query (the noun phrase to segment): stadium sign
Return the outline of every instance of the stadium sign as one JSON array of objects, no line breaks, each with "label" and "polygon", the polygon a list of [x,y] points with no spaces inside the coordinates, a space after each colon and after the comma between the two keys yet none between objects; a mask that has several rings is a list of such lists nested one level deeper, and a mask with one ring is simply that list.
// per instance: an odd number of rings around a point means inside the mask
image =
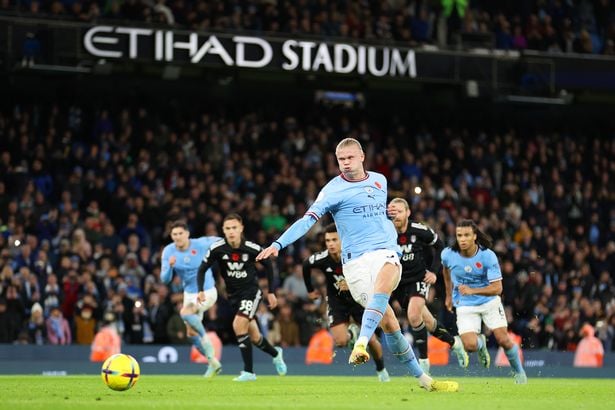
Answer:
[{"label": "stadium sign", "polygon": [[324,71],[329,73],[400,77],[404,76],[414,78],[418,75],[414,50],[402,48],[322,42],[293,39],[278,39],[247,36],[210,35],[194,32],[182,32],[129,27],[95,26],[88,28],[83,37],[84,48],[91,55],[102,58],[164,62],[214,65],[258,69],[281,69],[287,71],[297,71],[312,72]]}]

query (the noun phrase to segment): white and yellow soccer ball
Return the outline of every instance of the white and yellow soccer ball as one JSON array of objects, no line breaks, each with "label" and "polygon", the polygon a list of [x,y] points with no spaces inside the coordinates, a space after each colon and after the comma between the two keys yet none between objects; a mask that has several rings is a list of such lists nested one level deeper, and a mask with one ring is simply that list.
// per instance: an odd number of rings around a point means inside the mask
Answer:
[{"label": "white and yellow soccer ball", "polygon": [[140,377],[140,368],[138,362],[130,355],[120,353],[110,356],[104,363],[101,370],[101,375],[102,379],[107,386],[113,390],[120,391],[128,390],[134,386]]}]

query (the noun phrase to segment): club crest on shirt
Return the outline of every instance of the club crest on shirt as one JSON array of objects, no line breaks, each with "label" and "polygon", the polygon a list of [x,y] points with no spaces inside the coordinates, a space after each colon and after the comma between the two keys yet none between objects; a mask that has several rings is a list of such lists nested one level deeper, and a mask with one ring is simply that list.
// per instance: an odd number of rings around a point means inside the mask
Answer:
[{"label": "club crest on shirt", "polygon": [[414,243],[416,242],[416,235],[411,235],[410,240],[413,244]]},{"label": "club crest on shirt", "polygon": [[467,274],[468,273],[472,272],[472,267],[468,265],[467,264],[464,268],[464,270]]},{"label": "club crest on shirt", "polygon": [[189,263],[190,261],[190,257],[188,256],[184,256],[183,261],[185,263]]},{"label": "club crest on shirt", "polygon": [[242,257],[241,258],[243,262],[247,262],[249,258],[249,255],[247,254],[242,254]]}]

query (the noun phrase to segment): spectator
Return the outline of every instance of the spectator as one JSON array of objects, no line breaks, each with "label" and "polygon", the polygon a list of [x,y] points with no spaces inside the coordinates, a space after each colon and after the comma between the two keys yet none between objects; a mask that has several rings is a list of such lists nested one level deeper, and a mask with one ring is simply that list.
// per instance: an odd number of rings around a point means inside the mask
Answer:
[{"label": "spectator", "polygon": [[[38,303],[34,303],[31,309],[31,315],[25,326],[25,330],[28,336],[28,343],[31,344],[42,345],[46,343],[46,328],[45,319],[43,315],[43,310],[42,306]],[[2,327],[0,324],[0,328]]]},{"label": "spectator", "polygon": [[57,345],[67,345],[72,343],[72,336],[68,321],[64,317],[59,307],[52,307],[50,314],[46,321],[47,335],[50,344]]}]

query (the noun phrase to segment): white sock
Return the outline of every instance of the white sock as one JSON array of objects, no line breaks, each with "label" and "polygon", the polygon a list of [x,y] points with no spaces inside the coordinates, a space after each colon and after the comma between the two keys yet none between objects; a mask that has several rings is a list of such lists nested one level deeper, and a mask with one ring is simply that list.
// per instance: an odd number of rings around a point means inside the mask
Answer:
[{"label": "white sock", "polygon": [[419,381],[420,381],[422,385],[429,386],[433,381],[433,380],[430,376],[425,373],[424,373],[419,377]]}]

